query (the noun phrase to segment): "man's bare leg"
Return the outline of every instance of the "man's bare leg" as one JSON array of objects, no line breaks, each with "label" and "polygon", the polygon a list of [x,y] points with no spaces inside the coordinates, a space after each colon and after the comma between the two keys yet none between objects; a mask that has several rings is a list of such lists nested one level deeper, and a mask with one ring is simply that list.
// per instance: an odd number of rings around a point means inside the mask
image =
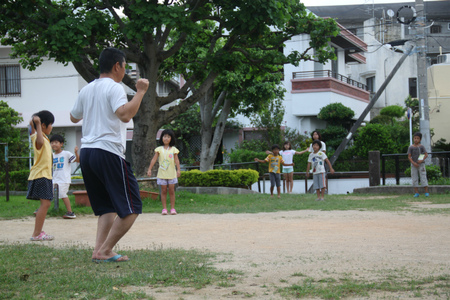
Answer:
[{"label": "man's bare leg", "polygon": [[[108,213],[110,214],[105,214],[99,217],[98,223],[96,245],[94,249],[93,256],[94,259],[108,259],[118,254],[112,251],[115,246],[119,241],[128,231],[134,223],[138,215],[139,214],[130,214],[123,218],[117,217],[115,213]],[[125,256],[118,260],[126,260],[129,258]]]}]

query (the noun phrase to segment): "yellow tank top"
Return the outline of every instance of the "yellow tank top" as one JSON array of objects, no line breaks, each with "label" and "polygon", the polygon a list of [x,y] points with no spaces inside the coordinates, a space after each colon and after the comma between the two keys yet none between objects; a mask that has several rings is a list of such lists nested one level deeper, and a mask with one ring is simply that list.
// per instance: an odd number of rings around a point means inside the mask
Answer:
[{"label": "yellow tank top", "polygon": [[36,147],[36,133],[31,136],[31,140],[33,145],[34,155],[34,163],[30,170],[30,174],[27,180],[34,180],[40,178],[46,178],[52,180],[52,151],[49,139],[45,134],[43,134],[44,138],[44,143],[39,151]]}]

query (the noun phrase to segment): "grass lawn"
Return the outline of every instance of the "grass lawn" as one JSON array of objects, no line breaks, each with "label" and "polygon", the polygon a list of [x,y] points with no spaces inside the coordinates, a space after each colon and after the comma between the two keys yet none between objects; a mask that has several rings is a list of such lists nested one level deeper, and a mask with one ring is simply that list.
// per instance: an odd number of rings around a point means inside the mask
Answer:
[{"label": "grass lawn", "polygon": [[[164,287],[171,286],[201,288],[207,285],[232,286],[234,280],[242,274],[240,270],[219,270],[213,266],[216,254],[194,250],[174,249],[160,249],[130,250],[128,254],[134,259],[126,263],[98,264],[78,259],[90,255],[92,249],[71,246],[63,249],[48,247],[41,244],[7,244],[0,240],[0,299],[31,299],[35,298],[54,299],[154,299],[138,289],[142,286]],[[450,204],[450,195],[432,195],[428,197],[412,198],[412,195],[326,195],[326,202],[315,202],[315,195],[294,195],[282,194],[281,199],[267,195],[199,195],[186,192],[177,193],[176,207],[179,212],[207,214],[271,212],[293,210],[359,210],[382,211],[410,211],[414,213],[450,214],[450,208],[420,209],[412,207],[412,202],[422,202],[438,204]],[[438,278],[420,278],[415,282],[404,282],[402,278],[389,282],[374,283],[349,281],[338,284],[324,280],[325,284],[317,284],[306,278],[303,286],[294,285],[277,291],[285,298],[317,297],[323,299],[335,299],[350,296],[366,297],[372,292],[414,290],[419,283],[424,288],[434,283],[450,291],[450,276],[446,275]],[[39,201],[26,200],[24,196],[11,196],[8,203],[3,195],[0,199],[0,220],[29,217],[39,205]],[[143,213],[160,213],[162,208],[159,200],[153,200],[149,198],[144,200]],[[72,206],[77,215],[92,214],[90,207],[77,207],[71,195]],[[64,203],[60,200],[60,211],[55,211],[52,206],[49,212],[49,217],[59,217],[65,213]],[[138,288],[124,293],[124,287],[133,286]]]}]

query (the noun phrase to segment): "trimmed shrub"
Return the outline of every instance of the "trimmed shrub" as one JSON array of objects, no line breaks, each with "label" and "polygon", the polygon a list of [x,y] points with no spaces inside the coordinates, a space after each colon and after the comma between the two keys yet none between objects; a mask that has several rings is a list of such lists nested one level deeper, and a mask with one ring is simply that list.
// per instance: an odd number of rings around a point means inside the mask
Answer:
[{"label": "trimmed shrub", "polygon": [[[426,168],[427,176],[428,181],[435,181],[441,178],[442,177],[442,173],[439,166],[433,165],[426,165],[425,168]],[[411,167],[410,167],[405,170],[405,176],[411,176]]]},{"label": "trimmed shrub", "polygon": [[180,176],[178,181],[180,186],[207,186],[205,187],[213,186],[236,187],[247,186],[251,185],[256,182],[257,182],[259,175],[257,171],[248,169],[240,169],[238,170],[211,170],[204,172],[198,170],[194,170],[181,172],[181,176]]}]

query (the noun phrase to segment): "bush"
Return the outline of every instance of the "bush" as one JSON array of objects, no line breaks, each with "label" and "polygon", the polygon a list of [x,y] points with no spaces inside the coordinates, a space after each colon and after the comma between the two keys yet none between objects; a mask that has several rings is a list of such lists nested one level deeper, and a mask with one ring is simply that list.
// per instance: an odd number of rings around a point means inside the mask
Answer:
[{"label": "bush", "polygon": [[180,186],[215,186],[234,187],[249,186],[258,181],[259,175],[257,171],[248,169],[242,169],[238,170],[211,170],[204,172],[196,170],[181,172],[181,176],[179,178],[179,182]]},{"label": "bush", "polygon": [[359,130],[356,138],[355,136],[354,150],[355,154],[359,157],[363,158],[367,158],[369,151],[379,150],[381,154],[395,153],[396,146],[396,142],[392,141],[391,135],[386,127],[380,124],[373,124],[369,123],[364,127]]},{"label": "bush", "polygon": [[[426,168],[427,176],[428,181],[436,181],[442,177],[442,173],[439,166],[433,165],[426,165],[425,168]],[[405,176],[411,176],[411,167],[410,167],[405,170]]]},{"label": "bush", "polygon": [[[24,169],[26,170],[14,171],[9,172],[9,190],[14,191],[27,191],[28,187],[28,179],[30,171],[28,169]],[[0,190],[6,190],[5,183],[6,180],[5,173],[1,173],[0,176]]]}]

